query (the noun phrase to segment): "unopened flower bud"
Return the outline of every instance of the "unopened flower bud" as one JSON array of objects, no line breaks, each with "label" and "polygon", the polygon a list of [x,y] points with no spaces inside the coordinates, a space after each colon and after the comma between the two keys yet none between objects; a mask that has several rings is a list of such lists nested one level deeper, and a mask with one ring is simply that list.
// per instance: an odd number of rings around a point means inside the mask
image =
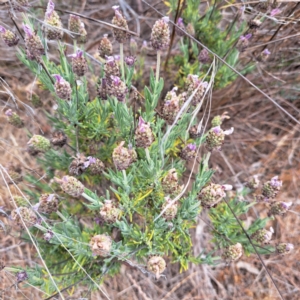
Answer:
[{"label": "unopened flower bud", "polygon": [[67,137],[63,131],[58,130],[52,133],[51,143],[56,146],[62,147],[66,144],[67,140]]},{"label": "unopened flower bud", "polygon": [[75,38],[77,38],[80,33],[81,23],[80,17],[75,15],[70,14],[69,17],[68,26],[69,32],[70,30],[72,34],[76,34]]},{"label": "unopened flower bud", "polygon": [[270,230],[262,229],[257,230],[254,234],[251,235],[251,239],[257,242],[257,243],[264,244],[269,244],[272,238],[274,231],[272,227],[270,227]]},{"label": "unopened flower bud", "polygon": [[81,21],[80,27],[78,41],[80,43],[85,44],[87,40],[87,32],[85,28],[85,24],[82,22]]},{"label": "unopened flower bud", "polygon": [[65,176],[61,179],[55,178],[55,180],[60,186],[63,191],[69,195],[78,198],[76,197],[80,197],[84,192],[84,188],[85,189],[84,185],[74,177],[70,176]]},{"label": "unopened flower bud", "polygon": [[[196,75],[189,74],[187,77],[186,81],[187,97],[188,98],[194,94],[191,104],[191,105],[195,106],[200,103],[203,97],[208,86],[208,83],[206,82],[202,82],[202,80],[198,79],[198,76]],[[195,95],[194,93],[196,89],[196,91]]]},{"label": "unopened flower bud", "polygon": [[183,160],[188,160],[186,161],[193,160],[196,156],[197,152],[197,148],[196,144],[188,144],[182,149],[179,155]]},{"label": "unopened flower bud", "polygon": [[114,57],[112,56],[107,56],[106,58],[106,62],[104,66],[105,75],[106,79],[110,82],[111,80],[111,76],[115,76],[119,77],[121,76],[120,73],[119,65],[117,63]]},{"label": "unopened flower bud", "polygon": [[168,23],[169,22],[169,18],[168,17],[164,17],[161,19],[156,21],[152,29],[151,36],[151,44],[153,48],[154,49],[158,51],[167,49],[170,43],[170,31]]},{"label": "unopened flower bud", "polygon": [[105,34],[102,39],[101,39],[98,47],[99,55],[100,57],[105,58],[107,56],[111,56],[113,51],[111,42],[110,41],[107,34]]},{"label": "unopened flower bud", "polygon": [[233,262],[236,261],[242,256],[243,252],[243,248],[241,244],[239,243],[237,243],[237,244],[226,247],[222,255],[222,257],[225,261],[229,262]]},{"label": "unopened flower bud", "polygon": [[264,183],[262,189],[262,195],[267,198],[272,199],[274,199],[280,190],[282,186],[282,181],[278,180],[278,176],[276,176],[271,179],[271,180]]},{"label": "unopened flower bud", "polygon": [[11,31],[4,28],[5,27],[0,26],[0,35],[5,44],[9,47],[11,47],[17,45],[19,41],[19,39],[17,35]]},{"label": "unopened flower bud", "polygon": [[56,212],[58,209],[58,203],[59,205],[58,197],[54,194],[42,194],[39,199],[38,212],[47,214],[51,214],[52,212]]},{"label": "unopened flower bud", "polygon": [[16,205],[18,207],[28,207],[29,205],[29,201],[25,198],[21,196],[16,195],[12,197],[14,198],[9,201],[13,204],[14,207]]},{"label": "unopened flower bud", "polygon": [[221,148],[224,142],[225,136],[228,135],[232,134],[234,129],[232,128],[229,130],[223,131],[220,126],[216,126],[209,131],[206,137],[206,144],[205,144],[208,151],[212,152],[214,150],[221,150]]},{"label": "unopened flower bud", "polygon": [[135,56],[137,52],[138,46],[136,40],[133,38],[131,38],[130,41],[130,54],[133,56]]},{"label": "unopened flower bud", "polygon": [[201,203],[201,205],[205,208],[210,208],[216,206],[222,199],[226,197],[226,190],[231,190],[233,186],[227,185],[222,185],[211,183],[210,184],[203,188],[198,194],[198,198]]},{"label": "unopened flower bud", "polygon": [[166,263],[164,259],[160,256],[156,255],[149,257],[147,264],[147,269],[155,274],[157,281],[159,278],[161,273],[163,273],[166,268]]},{"label": "unopened flower bud", "polygon": [[88,69],[87,62],[84,56],[83,55],[83,51],[81,50],[77,50],[77,52],[71,55],[69,55],[72,59],[72,69],[75,74],[80,77],[83,76],[84,76]]},{"label": "unopened flower bud", "polygon": [[286,202],[278,201],[280,202],[275,202],[271,203],[271,205],[270,209],[268,213],[268,216],[280,215],[280,216],[285,214],[288,210],[289,211],[293,203],[291,202]]},{"label": "unopened flower bud", "polygon": [[176,196],[181,192],[182,188],[183,187],[179,186],[177,172],[175,168],[173,168],[169,170],[167,174],[163,179],[161,183],[162,185],[163,190],[165,194],[165,195]]},{"label": "unopened flower bud", "polygon": [[260,183],[260,182],[257,175],[254,175],[254,176],[250,178],[246,184],[247,187],[253,190],[258,188]]},{"label": "unopened flower bud", "polygon": [[165,98],[165,99],[162,110],[162,115],[166,122],[171,125],[175,120],[178,113],[180,109],[179,99],[176,94],[176,90],[174,87],[172,90],[168,92]]},{"label": "unopened flower bud", "polygon": [[58,74],[54,74],[53,77],[55,77],[56,81],[54,87],[56,95],[61,99],[68,100],[72,99],[71,98],[72,93],[72,89],[70,85],[70,83],[63,79],[63,77]]},{"label": "unopened flower bud", "polygon": [[27,145],[27,149],[30,154],[33,155],[33,156],[38,154],[39,153],[44,153],[50,149],[51,147],[50,141],[46,138],[40,135],[35,135],[28,141]]},{"label": "unopened flower bud", "polygon": [[100,216],[102,220],[106,223],[114,223],[120,218],[122,211],[118,206],[117,203],[114,202],[110,200],[105,200],[100,210]]},{"label": "unopened flower bud", "polygon": [[195,33],[195,29],[193,24],[191,23],[190,23],[186,26],[186,30],[188,34],[194,37]]},{"label": "unopened flower bud", "polygon": [[294,245],[290,243],[280,243],[276,245],[276,249],[277,253],[282,254],[280,255],[284,255],[288,254],[294,250]]},{"label": "unopened flower bud", "polygon": [[47,38],[50,40],[59,40],[63,37],[62,24],[60,18],[56,12],[54,10],[55,6],[54,2],[50,0],[48,3],[47,8],[45,15],[45,22]]},{"label": "unopened flower bud", "polygon": [[135,135],[136,147],[147,148],[151,146],[151,145],[154,141],[154,136],[151,129],[150,124],[145,122],[141,116],[139,118],[139,122],[135,132]]},{"label": "unopened flower bud", "polygon": [[28,58],[32,60],[34,59],[38,61],[40,60],[41,56],[45,54],[45,51],[42,43],[38,35],[27,25],[23,24],[23,28],[25,33],[25,45],[27,50]]},{"label": "unopened flower bud", "polygon": [[90,173],[90,174],[95,175],[99,175],[103,173],[105,167],[103,163],[100,159],[93,157],[89,156],[87,159],[89,160],[89,164],[88,169]]},{"label": "unopened flower bud", "polygon": [[109,94],[116,97],[118,101],[123,102],[125,101],[127,92],[128,90],[126,84],[117,76],[113,76],[112,74],[111,79],[109,91]]},{"label": "unopened flower bud", "polygon": [[128,67],[133,67],[134,65],[136,60],[134,56],[129,56],[125,57],[125,62]]},{"label": "unopened flower bud", "polygon": [[224,112],[222,115],[218,115],[213,118],[211,122],[212,126],[214,127],[221,126],[224,120],[226,119],[230,119],[229,115],[228,117],[228,112]]},{"label": "unopened flower bud", "polygon": [[176,32],[178,36],[181,36],[179,37],[185,36],[185,33],[181,30],[185,30],[185,26],[182,18],[178,18],[177,22],[176,23],[177,27],[175,27]]},{"label": "unopened flower bud", "polygon": [[18,207],[18,208],[13,210],[11,213],[11,217],[15,225],[22,229],[23,229],[26,227],[29,227],[27,228],[34,226],[37,222],[37,217],[34,211],[27,207]]},{"label": "unopened flower bud", "polygon": [[130,149],[128,149],[122,146],[126,143],[123,140],[113,151],[112,156],[115,167],[116,165],[117,170],[125,170],[130,166],[133,161],[132,160],[132,156],[129,150]]},{"label": "unopened flower bud", "polygon": [[5,113],[5,114],[7,117],[8,123],[12,125],[17,128],[21,128],[24,127],[24,123],[22,119],[19,116],[19,115],[14,112],[10,109],[8,109]]},{"label": "unopened flower bud", "polygon": [[211,60],[208,50],[204,48],[204,49],[201,50],[198,57],[198,61],[203,64],[207,64],[211,62]]},{"label": "unopened flower bud", "polygon": [[[119,6],[113,6],[113,8],[115,11],[115,15],[112,21],[112,24],[123,29],[128,30],[128,27],[126,19],[124,18],[119,9]],[[113,28],[113,32],[116,40],[120,43],[124,43],[126,40],[130,38],[130,34],[127,32],[123,30],[115,28]]]},{"label": "unopened flower bud", "polygon": [[16,281],[19,283],[25,281],[29,279],[27,272],[24,270],[22,271],[20,271],[16,273]]},{"label": "unopened flower bud", "polygon": [[44,233],[43,237],[45,241],[49,242],[53,237],[54,235],[53,231],[49,230],[45,233]]},{"label": "unopened flower bud", "polygon": [[104,234],[100,234],[93,237],[90,242],[90,247],[93,254],[94,255],[102,257],[107,257],[109,254],[111,250],[112,246],[112,240],[110,236]]},{"label": "unopened flower bud", "polygon": [[165,197],[165,202],[163,204],[161,210],[163,211],[167,206],[167,208],[163,214],[163,218],[165,218],[167,220],[173,220],[176,216],[178,209],[178,203],[176,202],[172,203],[173,200],[169,197]]}]

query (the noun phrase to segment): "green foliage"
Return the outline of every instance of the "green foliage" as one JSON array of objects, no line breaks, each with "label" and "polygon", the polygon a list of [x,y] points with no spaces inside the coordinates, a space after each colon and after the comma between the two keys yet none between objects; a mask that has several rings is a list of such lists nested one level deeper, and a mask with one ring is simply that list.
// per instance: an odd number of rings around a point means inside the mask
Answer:
[{"label": "green foliage", "polygon": [[[210,5],[205,12],[199,12],[200,0],[187,0],[181,16],[185,25],[194,28],[195,33],[194,38],[200,42],[216,54],[222,58],[232,67],[237,68],[239,61],[239,52],[235,48],[235,44],[241,35],[245,32],[246,26],[244,21],[241,26],[235,26],[235,20],[225,29],[222,24],[223,20],[222,12],[219,8],[220,1],[215,1],[213,5]],[[237,74],[220,62],[216,61],[216,74],[211,75],[211,64],[203,64],[199,63],[198,58],[200,50],[198,45],[188,37],[183,37],[180,41],[180,49],[182,54],[174,57],[174,62],[176,69],[179,68],[179,86],[183,86],[184,80],[188,74],[195,74],[207,81],[214,75],[214,87],[218,89],[227,86],[237,78]],[[178,0],[173,0],[169,2],[170,12],[174,15],[177,8]],[[244,75],[256,68],[254,64],[249,64],[251,65],[240,71]]]},{"label": "green foliage", "polygon": [[[125,102],[119,102],[115,96],[109,95],[107,101],[97,97],[92,100],[88,88],[88,82],[97,85],[89,77],[75,78],[69,59],[65,55],[66,48],[59,43],[59,61],[53,62],[46,55],[42,59],[42,65],[28,59],[24,51],[19,50],[19,59],[38,79],[40,86],[51,93],[57,103],[57,108],[53,115],[47,114],[52,127],[63,131],[69,139],[64,149],[53,148],[39,157],[38,162],[49,180],[69,174],[69,166],[78,153],[100,159],[106,165],[102,174],[92,175],[87,171],[77,177],[86,186],[80,198],[74,198],[63,192],[58,185],[48,185],[33,176],[27,176],[27,181],[36,187],[34,191],[27,191],[32,200],[32,204],[36,204],[41,193],[56,193],[60,198],[59,210],[48,216],[41,215],[41,223],[36,225],[31,231],[42,257],[52,274],[63,274],[52,276],[60,289],[78,282],[94,287],[107,275],[114,276],[122,263],[135,261],[139,263],[138,268],[144,270],[147,259],[152,255],[160,255],[180,264],[181,270],[186,270],[190,263],[214,264],[221,258],[214,254],[216,250],[238,242],[242,244],[247,254],[254,253],[253,249],[226,203],[221,203],[216,207],[208,210],[212,225],[213,242],[215,250],[210,252],[204,251],[198,256],[194,257],[191,233],[201,209],[197,195],[211,180],[214,171],[207,166],[211,154],[205,154],[194,171],[192,187],[183,192],[175,201],[178,205],[178,212],[170,219],[163,214],[163,207],[169,195],[162,183],[171,169],[176,169],[180,182],[184,183],[182,176],[190,171],[186,161],[182,160],[179,154],[182,147],[192,142],[199,147],[205,142],[205,134],[199,138],[189,139],[187,128],[195,123],[192,108],[182,114],[172,129],[157,112],[164,85],[163,78],[156,79],[151,69],[150,76],[150,83],[143,89],[144,107],[138,107],[131,101],[128,92]],[[188,0],[183,17],[195,27],[196,37],[221,56],[225,54],[243,30],[235,31],[226,38],[228,32],[219,30],[218,25],[223,15],[214,7],[209,9],[202,19],[194,12],[198,10],[200,1]],[[123,140],[128,148],[136,148],[135,135],[139,116],[149,123],[155,139],[149,148],[137,148],[137,160],[124,170],[119,171],[113,163],[114,150]],[[182,76],[199,73],[198,49],[195,43],[184,38],[181,45],[182,57],[175,57],[174,62],[179,68]],[[42,267],[28,269],[31,284],[39,287],[49,294],[56,292],[53,282]],[[90,246],[91,239],[99,234],[106,234],[112,237],[113,242],[108,257],[94,256]],[[60,74],[72,87],[71,101],[60,100],[55,92],[55,87],[49,74]],[[99,221],[99,211],[108,199],[114,200],[122,211],[114,222]],[[235,79],[235,75],[225,66],[218,66],[218,72],[215,78],[217,87],[224,87]],[[232,199],[229,203],[237,217],[247,213],[252,205]],[[134,77],[134,68],[126,68],[124,81],[129,91]],[[260,228],[264,227],[268,219],[257,219],[247,230],[249,234]],[[236,66],[238,57],[236,50],[232,50],[226,59],[231,65]],[[45,241],[44,234],[50,232],[54,235],[49,241]],[[177,1],[171,1],[170,6],[173,12]],[[105,75],[102,67],[100,78]],[[200,71],[204,73],[208,70],[204,68]],[[91,61],[87,61],[92,70]],[[266,253],[261,248],[260,253]]]}]

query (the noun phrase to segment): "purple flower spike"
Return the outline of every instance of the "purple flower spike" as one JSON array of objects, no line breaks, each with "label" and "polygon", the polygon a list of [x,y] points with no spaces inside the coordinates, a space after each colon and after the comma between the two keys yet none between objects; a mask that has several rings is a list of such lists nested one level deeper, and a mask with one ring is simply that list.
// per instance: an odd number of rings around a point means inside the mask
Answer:
[{"label": "purple flower spike", "polygon": [[13,113],[14,112],[10,109],[8,109],[5,113],[6,116],[11,117]]},{"label": "purple flower spike", "polygon": [[115,76],[111,75],[111,78],[113,82],[113,84],[118,86],[121,82],[121,79],[117,76]]},{"label": "purple flower spike", "polygon": [[47,18],[50,18],[54,10],[55,6],[54,2],[53,2],[50,0],[48,3],[46,13]]},{"label": "purple flower spike", "polygon": [[190,150],[195,151],[197,148],[196,144],[188,144],[187,146]]},{"label": "purple flower spike", "polygon": [[63,176],[61,181],[67,183],[68,181],[68,177],[70,176]]},{"label": "purple flower spike", "polygon": [[57,74],[55,74],[51,75],[55,78],[58,83],[63,83],[64,81],[64,80],[61,75]]},{"label": "purple flower spike", "polygon": [[140,132],[145,132],[146,129],[145,126],[146,123],[140,115],[139,120],[138,127]]},{"label": "purple flower spike", "polygon": [[122,15],[119,10],[119,6],[116,5],[112,7],[115,11],[115,16],[118,18],[122,18]]},{"label": "purple flower spike", "polygon": [[212,131],[216,134],[217,134],[221,133],[221,129],[220,126],[215,126],[217,127],[212,128]]},{"label": "purple flower spike", "polygon": [[267,49],[266,48],[263,52],[264,55],[270,55],[272,53]]},{"label": "purple flower spike", "polygon": [[166,16],[161,19],[167,24],[168,22],[169,24],[169,17]]},{"label": "purple flower spike", "polygon": [[88,159],[90,164],[92,164],[96,163],[96,158],[95,157],[89,156]]},{"label": "purple flower spike", "polygon": [[182,18],[178,18],[177,23],[178,26],[183,25],[183,19]]},{"label": "purple flower spike", "polygon": [[3,34],[7,31],[6,30],[4,27],[0,26],[0,33],[4,33]]},{"label": "purple flower spike", "polygon": [[25,33],[28,37],[32,37],[33,35],[33,31],[32,30],[28,25],[24,24],[22,25],[23,27],[23,29]]},{"label": "purple flower spike", "polygon": [[287,243],[286,247],[286,251],[290,251],[294,249],[294,245],[290,243]]},{"label": "purple flower spike", "polygon": [[282,181],[278,180],[278,176],[273,177],[270,181],[270,185],[274,188],[280,188],[282,185]]},{"label": "purple flower spike", "polygon": [[250,33],[245,36],[245,37],[248,41],[252,36],[252,34]]},{"label": "purple flower spike", "polygon": [[276,8],[272,10],[270,14],[271,18],[272,17],[281,13],[281,10],[278,8]]},{"label": "purple flower spike", "polygon": [[76,53],[75,53],[68,55],[68,57],[75,58],[81,58],[83,55],[83,51],[81,50],[77,50]]},{"label": "purple flower spike", "polygon": [[293,203],[291,202],[282,202],[281,204],[283,208],[283,209],[287,210],[291,207]]}]

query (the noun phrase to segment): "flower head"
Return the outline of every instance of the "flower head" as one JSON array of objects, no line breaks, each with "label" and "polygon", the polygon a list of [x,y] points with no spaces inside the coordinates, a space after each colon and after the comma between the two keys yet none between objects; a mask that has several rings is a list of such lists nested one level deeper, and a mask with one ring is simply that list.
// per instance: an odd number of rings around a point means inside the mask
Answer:
[{"label": "flower head", "polygon": [[18,271],[20,272],[16,273],[16,279],[18,283],[28,280],[28,278],[29,278],[27,273],[24,269],[23,271]]},{"label": "flower head", "polygon": [[128,30],[128,28],[127,21],[121,13],[119,9],[119,6],[113,6],[112,8],[114,9],[115,13],[115,15],[112,21],[112,24],[116,26],[124,29],[125,30],[114,28],[113,27],[113,32],[116,40],[120,43],[124,43],[130,36],[131,35],[127,32]]},{"label": "flower head", "polygon": [[163,50],[167,48],[170,42],[170,30],[168,25],[169,19],[168,17],[164,17],[161,19],[156,21],[152,29],[151,38],[151,43],[153,48],[158,51],[159,50]]},{"label": "flower head", "polygon": [[206,140],[206,146],[207,150],[211,152],[215,150],[221,150],[221,148],[224,142],[225,136],[233,133],[234,129],[233,126],[231,129],[223,131],[220,126],[216,126],[216,127],[211,128],[207,135]]},{"label": "flower head", "polygon": [[151,129],[150,124],[145,122],[141,116],[139,118],[138,126],[135,132],[135,137],[136,145],[137,147],[146,148],[150,147],[151,145],[154,141],[154,136]]}]

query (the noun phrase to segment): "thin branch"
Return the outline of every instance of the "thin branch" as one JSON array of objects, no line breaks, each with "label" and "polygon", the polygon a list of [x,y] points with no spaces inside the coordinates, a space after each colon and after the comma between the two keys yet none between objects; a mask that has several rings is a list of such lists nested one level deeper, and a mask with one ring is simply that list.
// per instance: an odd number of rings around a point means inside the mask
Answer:
[{"label": "thin branch", "polygon": [[235,218],[241,228],[252,246],[256,253],[265,270],[270,278],[277,291],[280,296],[281,299],[284,300],[284,299],[281,292],[278,287],[274,279],[264,262],[255,246],[247,232],[244,228],[242,224],[234,212],[226,199],[224,197],[224,200],[229,208],[231,212]]}]

